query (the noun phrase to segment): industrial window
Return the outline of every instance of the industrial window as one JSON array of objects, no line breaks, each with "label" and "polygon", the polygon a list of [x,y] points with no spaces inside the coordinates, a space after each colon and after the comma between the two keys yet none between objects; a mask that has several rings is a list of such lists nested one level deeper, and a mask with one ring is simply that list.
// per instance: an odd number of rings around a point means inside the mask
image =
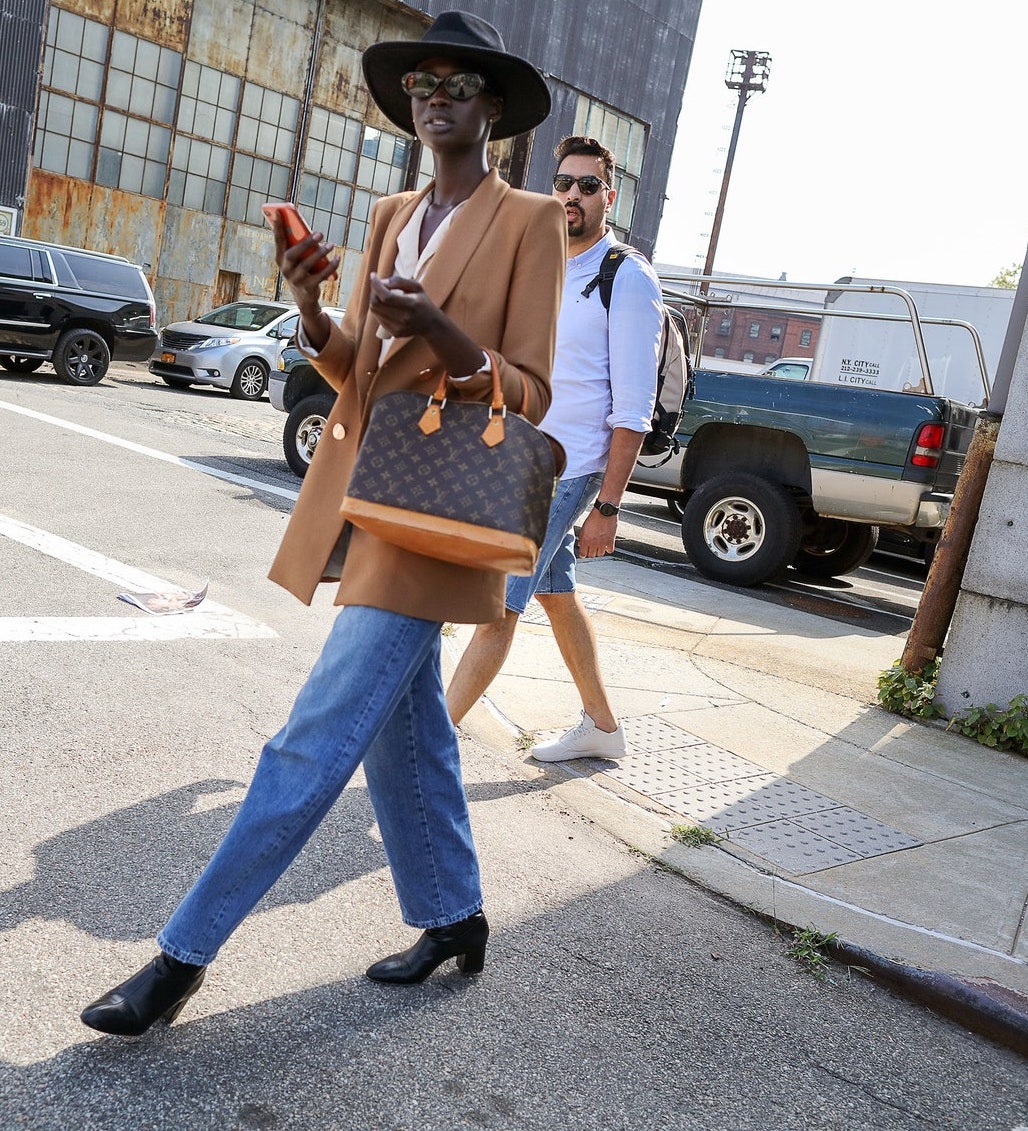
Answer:
[{"label": "industrial window", "polygon": [[163,197],[170,149],[171,129],[152,122],[126,116],[107,109],[103,117],[95,181],[100,184],[154,197]]},{"label": "industrial window", "polygon": [[248,82],[244,85],[237,132],[237,151],[232,167],[225,213],[229,218],[260,226],[263,222],[260,206],[266,201],[287,199],[290,191],[293,158],[300,107],[299,100]]},{"label": "industrial window", "polygon": [[780,340],[782,336],[782,325],[772,325],[770,329],[770,339],[774,341]]},{"label": "industrial window", "polygon": [[51,6],[48,19],[47,40],[43,72],[43,86],[62,91],[99,103],[102,94],[104,66],[107,58],[108,28],[102,24],[57,7]]},{"label": "industrial window", "polygon": [[802,347],[810,347],[812,339],[812,331],[808,329],[801,331],[800,335],[799,344]]},{"label": "industrial window", "polygon": [[765,364],[769,365],[778,360],[777,356],[774,354],[766,354],[764,360]]},{"label": "industrial window", "polygon": [[184,67],[182,88],[167,196],[169,203],[218,215],[224,212],[231,157],[231,145],[235,137],[238,107],[242,85],[239,78],[187,59]]},{"label": "industrial window", "polygon": [[753,363],[755,359],[755,354],[751,351],[746,351],[743,355],[742,361],[749,363]]},{"label": "industrial window", "polygon": [[167,196],[169,203],[217,215],[224,212],[231,154],[229,149],[180,134],[176,136]]},{"label": "industrial window", "polygon": [[596,138],[614,154],[616,164],[614,187],[618,194],[608,219],[611,226],[620,238],[627,238],[631,231],[646,142],[646,128],[642,123],[619,113],[583,95],[578,95],[573,134]]},{"label": "industrial window", "polygon": [[729,335],[732,330],[732,319],[730,315],[723,315],[719,321],[718,332],[721,335]]},{"label": "industrial window", "polygon": [[108,105],[135,115],[169,125],[173,123],[182,62],[181,54],[120,31],[115,31],[112,43],[106,95]]},{"label": "industrial window", "polygon": [[91,179],[109,35],[107,26],[51,5],[49,12],[33,159],[36,166],[50,171],[86,179]]},{"label": "industrial window", "polygon": [[402,188],[411,150],[411,140],[365,126],[358,121],[315,106],[312,111],[297,200],[313,229],[323,232],[336,245],[363,250],[371,207],[377,197],[398,191]]},{"label": "industrial window", "polygon": [[756,338],[759,336],[760,328],[760,323],[755,321],[749,324],[748,336],[751,338]]},{"label": "industrial window", "polygon": [[40,94],[33,160],[36,167],[88,180],[92,175],[99,110],[97,106],[48,91],[44,89]]},{"label": "industrial window", "polygon": [[242,79],[187,59],[184,66],[182,90],[177,121],[177,130],[229,147],[234,139]]},{"label": "industrial window", "polygon": [[715,347],[713,356],[717,358],[723,358],[726,356],[726,352],[725,347],[721,346]]}]

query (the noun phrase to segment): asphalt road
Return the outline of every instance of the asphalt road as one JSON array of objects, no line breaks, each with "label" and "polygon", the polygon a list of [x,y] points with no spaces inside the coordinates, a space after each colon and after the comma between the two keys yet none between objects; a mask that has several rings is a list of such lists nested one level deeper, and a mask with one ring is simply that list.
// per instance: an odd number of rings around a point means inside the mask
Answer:
[{"label": "asphalt road", "polygon": [[[788,941],[769,926],[640,858],[564,804],[560,789],[514,755],[465,745],[465,770],[493,932],[484,977],[464,980],[451,967],[413,989],[377,986],[361,976],[367,964],[414,937],[401,923],[363,783],[357,778],[296,864],[233,938],[176,1025],[131,1042],[99,1037],[77,1022],[83,1004],[151,957],[154,935],[225,830],[266,737],[281,724],[335,614],[326,592],[307,610],[264,579],[297,488],[280,455],[281,413],[213,391],[174,392],[137,370],[120,370],[94,389],[73,389],[44,374],[0,381],[0,566],[0,682],[3,716],[0,794],[0,1126],[44,1129],[235,1128],[512,1129],[940,1129],[1007,1131],[1028,1127],[1028,1074],[1021,1059],[838,966],[823,983],[785,953]],[[209,600],[188,617],[150,617],[118,599],[118,593],[160,584],[193,592],[210,579]]]}]

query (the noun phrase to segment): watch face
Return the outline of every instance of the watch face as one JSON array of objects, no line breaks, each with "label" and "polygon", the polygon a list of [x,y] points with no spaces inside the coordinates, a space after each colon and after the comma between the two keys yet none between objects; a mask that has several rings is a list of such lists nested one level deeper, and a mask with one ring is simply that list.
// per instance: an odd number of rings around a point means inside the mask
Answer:
[{"label": "watch face", "polygon": [[597,508],[604,517],[611,517],[619,513],[619,508],[613,504],[608,502],[600,502],[596,504]]}]

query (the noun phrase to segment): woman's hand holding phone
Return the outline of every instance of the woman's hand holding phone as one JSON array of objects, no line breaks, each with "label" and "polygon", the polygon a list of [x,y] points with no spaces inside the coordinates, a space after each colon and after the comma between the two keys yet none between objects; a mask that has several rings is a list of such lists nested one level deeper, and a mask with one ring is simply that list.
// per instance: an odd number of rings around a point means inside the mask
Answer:
[{"label": "woman's hand holding phone", "polygon": [[292,291],[296,304],[300,311],[305,333],[311,345],[318,351],[323,347],[329,336],[329,320],[320,308],[320,294],[321,284],[336,275],[340,262],[340,256],[330,254],[333,250],[332,246],[323,242],[322,234],[312,232],[295,207],[289,202],[269,202],[262,206],[262,212],[275,233],[276,261],[283,277]]},{"label": "woman's hand holding phone", "polygon": [[308,273],[320,275],[318,283],[334,276],[339,263],[339,256],[328,257],[332,246],[322,242],[322,233],[313,234],[309,226],[291,202],[268,202],[262,206],[262,212],[275,232],[276,240],[276,257],[280,267],[287,276],[285,259],[286,253],[296,248],[298,254],[292,258],[297,262],[303,262]]}]

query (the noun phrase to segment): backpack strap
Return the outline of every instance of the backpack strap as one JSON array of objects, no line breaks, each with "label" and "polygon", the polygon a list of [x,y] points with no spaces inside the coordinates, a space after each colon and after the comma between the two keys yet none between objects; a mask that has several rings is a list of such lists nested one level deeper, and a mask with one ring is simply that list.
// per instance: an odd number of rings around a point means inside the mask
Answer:
[{"label": "backpack strap", "polygon": [[614,278],[620,265],[629,254],[638,254],[637,249],[628,244],[616,243],[611,246],[601,262],[598,274],[590,281],[582,292],[583,297],[589,298],[598,285],[601,301],[605,309],[609,312],[611,300]]}]

